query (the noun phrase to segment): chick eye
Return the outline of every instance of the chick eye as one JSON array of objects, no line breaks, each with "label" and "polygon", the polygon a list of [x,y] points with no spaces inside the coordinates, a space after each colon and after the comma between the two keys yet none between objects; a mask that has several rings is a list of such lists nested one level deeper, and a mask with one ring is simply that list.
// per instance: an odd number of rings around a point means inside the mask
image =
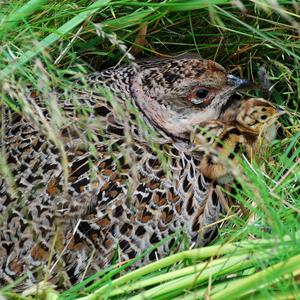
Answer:
[{"label": "chick eye", "polygon": [[206,97],[208,94],[208,90],[204,89],[200,89],[196,91],[196,96],[198,99],[202,99],[206,98]]}]

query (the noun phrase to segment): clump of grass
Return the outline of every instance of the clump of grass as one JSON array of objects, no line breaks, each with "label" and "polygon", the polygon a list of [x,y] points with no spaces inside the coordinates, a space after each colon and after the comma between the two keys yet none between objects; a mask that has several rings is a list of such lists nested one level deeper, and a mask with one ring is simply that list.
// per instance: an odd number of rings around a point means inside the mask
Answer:
[{"label": "clump of grass", "polygon": [[[280,1],[255,1],[249,2],[235,1],[235,5],[228,1],[218,0],[205,2],[197,1],[176,1],[168,0],[163,2],[119,1],[47,1],[37,0],[25,1],[20,0],[9,2],[0,7],[0,67],[1,105],[8,105],[14,110],[22,110],[23,106],[8,95],[29,85],[40,91],[40,72],[37,72],[37,65],[45,71],[50,89],[72,90],[73,80],[82,74],[132,59],[129,54],[133,51],[136,57],[165,56],[183,52],[198,52],[204,57],[218,61],[234,74],[256,81],[261,65],[267,70],[271,84],[272,100],[286,109],[287,114],[280,119],[281,127],[278,140],[274,141],[262,159],[263,163],[259,167],[254,161],[243,165],[245,175],[231,193],[237,207],[241,204],[247,209],[242,212],[236,209],[228,213],[220,227],[218,238],[213,246],[178,253],[134,271],[124,274],[124,267],[120,266],[110,268],[85,280],[66,291],[55,291],[55,287],[46,289],[36,296],[24,296],[13,292],[10,286],[3,288],[0,293],[10,299],[24,299],[44,297],[48,299],[95,299],[104,298],[129,299],[197,299],[201,298],[222,299],[264,299],[269,298],[300,299],[299,217],[300,205],[299,177],[300,172],[299,121],[300,67],[299,14],[300,8],[298,2]],[[1,173],[11,180],[13,190],[13,180],[4,161],[0,156]]]}]

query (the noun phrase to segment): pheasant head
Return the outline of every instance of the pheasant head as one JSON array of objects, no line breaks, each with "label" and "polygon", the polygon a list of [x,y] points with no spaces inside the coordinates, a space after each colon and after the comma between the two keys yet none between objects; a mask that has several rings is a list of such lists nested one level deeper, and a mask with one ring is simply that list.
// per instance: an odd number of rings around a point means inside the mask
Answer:
[{"label": "pheasant head", "polygon": [[219,117],[222,106],[226,104],[230,96],[239,89],[244,88],[251,83],[247,80],[243,80],[228,74],[222,66],[212,61],[193,58],[182,58],[169,60],[157,66],[149,66],[141,70],[139,74],[132,79],[131,92],[136,104],[152,123],[159,128],[175,137],[181,137],[185,132],[189,131],[192,126],[201,122],[215,119]]},{"label": "pheasant head", "polygon": [[[252,87],[250,81],[241,79],[228,74],[222,66],[210,60],[205,60],[193,55],[169,59],[161,59],[139,62],[138,61],[136,69],[129,65],[115,69],[109,69],[103,72],[98,76],[101,81],[114,81],[113,88],[115,92],[123,94],[125,97],[134,99],[135,103],[149,121],[156,127],[173,137],[186,137],[186,133],[191,131],[192,125],[198,124],[203,121],[213,120],[218,118],[222,108],[227,102],[230,96],[238,90],[243,88]],[[95,74],[92,79],[95,81]]]},{"label": "pheasant head", "polygon": [[260,98],[251,98],[246,101],[241,102],[241,106],[236,117],[237,127],[243,132],[248,132],[264,138],[265,142],[273,140],[276,136],[276,127],[275,122],[280,115],[283,111],[279,110],[270,102],[264,99]]}]

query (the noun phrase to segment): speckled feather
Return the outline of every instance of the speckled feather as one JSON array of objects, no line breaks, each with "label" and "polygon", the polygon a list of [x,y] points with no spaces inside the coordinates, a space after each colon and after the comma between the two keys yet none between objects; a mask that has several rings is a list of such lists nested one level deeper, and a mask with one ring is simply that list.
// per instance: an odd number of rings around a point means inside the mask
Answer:
[{"label": "speckled feather", "polygon": [[[4,176],[0,178],[0,282],[2,286],[26,274],[22,288],[43,279],[46,265],[50,266],[49,279],[60,287],[65,287],[111,264],[114,257],[123,262],[135,257],[146,249],[179,230],[185,232],[189,245],[200,246],[210,242],[214,235],[215,226],[205,227],[217,221],[223,208],[218,200],[220,192],[199,172],[200,161],[198,157],[194,157],[189,139],[189,133],[193,125],[219,117],[222,107],[237,88],[222,66],[210,61],[192,58],[178,58],[140,64],[136,70],[130,66],[123,66],[87,76],[88,89],[78,81],[74,83],[74,95],[69,98],[57,95],[57,104],[67,121],[58,126],[53,122],[49,107],[34,93],[25,97],[24,114],[15,113],[3,108],[3,133],[1,148],[14,180],[9,180]],[[181,241],[174,237],[136,263],[137,266],[166,255],[175,247],[179,249],[183,247]],[[191,103],[197,87],[208,89],[208,94],[203,105],[196,106]],[[114,94],[109,102],[103,86],[109,87]],[[54,137],[48,125],[53,125]]]}]

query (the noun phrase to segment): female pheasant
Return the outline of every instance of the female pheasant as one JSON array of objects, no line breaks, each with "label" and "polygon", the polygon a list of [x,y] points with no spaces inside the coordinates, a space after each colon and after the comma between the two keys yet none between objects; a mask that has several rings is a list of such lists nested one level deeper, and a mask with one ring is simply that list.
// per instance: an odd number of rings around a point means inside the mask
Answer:
[{"label": "female pheasant", "polygon": [[[200,246],[210,241],[214,232],[214,227],[205,230],[205,226],[216,221],[222,208],[218,200],[218,193],[212,189],[212,185],[200,172],[200,160],[193,156],[189,135],[193,125],[218,118],[229,97],[239,89],[247,86],[249,82],[227,74],[224,68],[215,62],[191,57],[151,61],[132,66],[123,66],[92,74],[81,80],[88,84],[89,89],[79,81],[74,82],[74,92],[71,96],[53,91],[49,94],[52,102],[46,103],[45,96],[28,95],[22,99],[23,114],[4,109],[3,114],[1,149],[11,176],[0,177],[0,281],[2,286],[24,275],[23,288],[44,278],[45,269],[52,283],[65,287],[117,261],[123,262],[136,257],[144,250],[179,231],[185,232],[188,243]],[[163,256],[175,247],[180,247],[181,241],[173,236],[136,263],[141,264]],[[58,115],[60,124],[52,119]]]}]

